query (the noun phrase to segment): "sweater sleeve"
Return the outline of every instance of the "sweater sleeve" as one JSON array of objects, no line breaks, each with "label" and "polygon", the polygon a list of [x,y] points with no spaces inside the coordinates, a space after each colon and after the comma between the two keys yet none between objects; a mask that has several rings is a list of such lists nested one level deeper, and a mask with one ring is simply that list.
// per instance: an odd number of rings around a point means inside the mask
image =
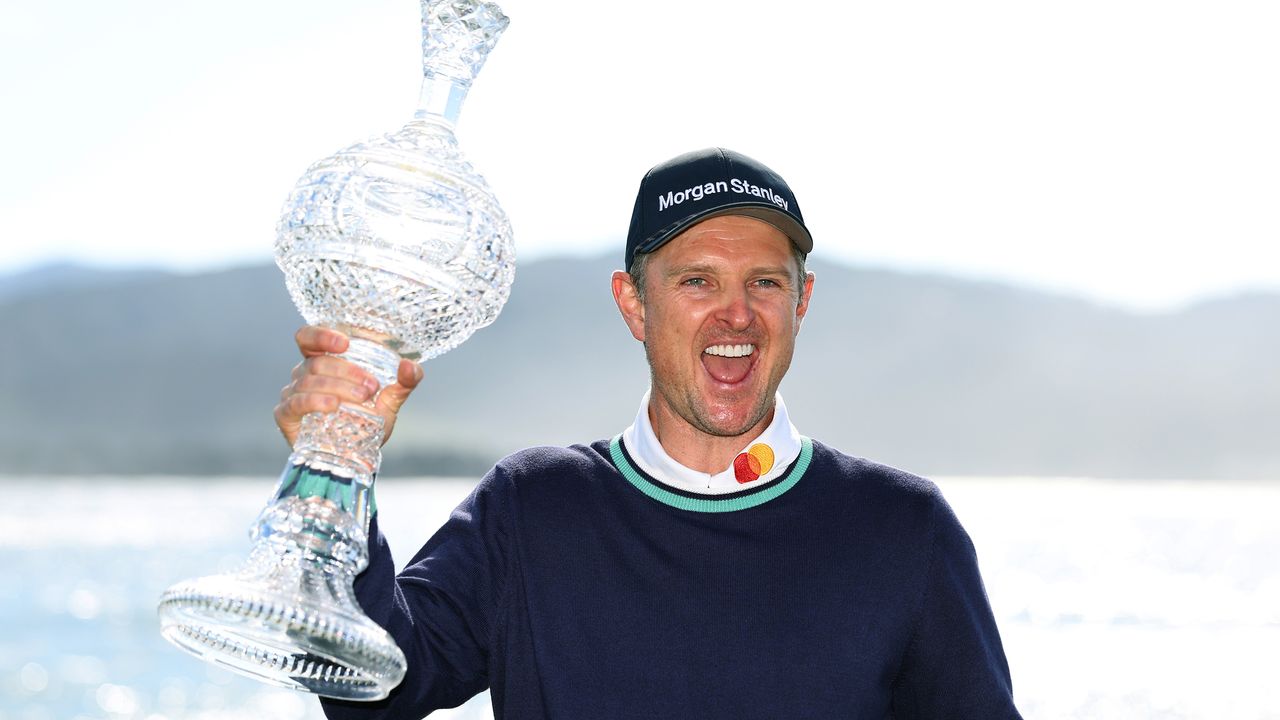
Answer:
[{"label": "sweater sleeve", "polygon": [[954,720],[1004,720],[1021,718],[1013,702],[1009,668],[979,570],[974,546],[949,505],[936,493],[932,527],[933,540],[924,587],[917,614],[914,633],[893,689],[893,707],[895,719],[950,718]]},{"label": "sweater sleeve", "polygon": [[332,720],[419,719],[435,709],[455,707],[489,687],[488,668],[489,649],[510,570],[508,501],[501,471],[495,467],[397,576],[386,540],[377,527],[377,517],[371,523],[370,564],[355,581],[356,597],[369,617],[390,633],[407,658],[407,675],[388,697],[375,703],[320,699],[326,716]]}]

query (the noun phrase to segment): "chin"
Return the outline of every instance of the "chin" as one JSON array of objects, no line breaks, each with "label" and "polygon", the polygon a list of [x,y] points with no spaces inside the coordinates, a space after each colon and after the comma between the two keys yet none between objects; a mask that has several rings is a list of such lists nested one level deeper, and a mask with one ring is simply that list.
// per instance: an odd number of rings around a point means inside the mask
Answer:
[{"label": "chin", "polygon": [[743,435],[749,432],[764,420],[768,413],[768,403],[760,403],[747,408],[731,411],[727,410],[722,412],[705,414],[703,426],[708,433],[721,437],[735,437]]}]

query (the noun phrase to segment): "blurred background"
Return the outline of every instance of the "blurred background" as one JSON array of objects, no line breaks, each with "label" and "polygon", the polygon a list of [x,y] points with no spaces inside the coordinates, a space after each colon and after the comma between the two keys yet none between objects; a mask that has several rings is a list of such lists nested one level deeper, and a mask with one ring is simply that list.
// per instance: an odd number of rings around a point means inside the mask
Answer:
[{"label": "blurred background", "polygon": [[[1280,505],[1280,154],[1280,10],[1267,3],[1082,2],[1059,7],[1007,2],[805,5],[715,0],[611,5],[503,0],[512,22],[476,82],[458,124],[461,144],[510,213],[521,259],[510,302],[496,323],[426,368],[426,379],[387,451],[379,491],[384,526],[404,561],[495,459],[528,444],[580,442],[612,435],[629,423],[648,381],[641,350],[618,320],[608,293],[640,176],[653,164],[690,149],[720,144],[759,158],[790,180],[814,235],[817,289],[783,393],[800,430],[837,447],[936,478],[974,538],[1013,669],[1015,692],[1027,718],[1280,718],[1280,697],[1265,669],[1280,666],[1280,534],[1270,517]],[[239,562],[248,546],[245,530],[269,494],[286,453],[269,413],[295,359],[291,335],[301,322],[270,259],[278,211],[294,181],[312,160],[410,119],[421,73],[419,7],[408,0],[228,2],[210,6],[128,0],[116,4],[0,5],[0,339],[0,482],[8,499],[0,516],[0,719],[317,717],[314,701],[207,669],[159,640],[153,605],[165,585]],[[488,717],[483,697],[454,716]]]}]

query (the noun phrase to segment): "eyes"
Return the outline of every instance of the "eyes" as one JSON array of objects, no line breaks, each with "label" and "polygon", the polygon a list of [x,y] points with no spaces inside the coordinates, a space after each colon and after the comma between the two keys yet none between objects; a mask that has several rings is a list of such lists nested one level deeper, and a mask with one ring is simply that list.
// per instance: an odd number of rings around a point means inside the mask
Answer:
[{"label": "eyes", "polygon": [[[751,280],[749,284],[750,287],[766,289],[782,288],[783,284],[778,280],[771,278],[764,277]],[[703,288],[710,287],[710,282],[708,278],[697,276],[691,276],[680,281],[680,285],[690,287]]]}]

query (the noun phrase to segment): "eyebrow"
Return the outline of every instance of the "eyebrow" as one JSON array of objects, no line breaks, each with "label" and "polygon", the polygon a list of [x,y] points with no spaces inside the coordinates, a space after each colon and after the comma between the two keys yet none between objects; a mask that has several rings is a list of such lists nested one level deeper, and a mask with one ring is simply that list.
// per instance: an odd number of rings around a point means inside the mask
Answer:
[{"label": "eyebrow", "polygon": [[[691,263],[684,265],[676,266],[668,269],[664,276],[669,277],[689,273],[698,273],[715,274],[721,271],[716,265],[705,263]],[[789,268],[778,265],[766,265],[750,268],[746,273],[750,275],[784,275],[788,277],[793,276]]]},{"label": "eyebrow", "polygon": [[[705,263],[690,263],[686,265],[678,265],[668,269],[666,273],[663,273],[663,277],[669,279],[689,273],[714,275],[720,273],[716,265]],[[746,274],[753,275],[765,275],[765,277],[786,277],[788,283],[795,282],[795,273],[792,273],[790,268],[782,265],[756,265],[755,268],[750,268]]]},{"label": "eyebrow", "polygon": [[690,273],[697,273],[714,274],[716,271],[715,267],[706,263],[693,263],[684,265],[672,267],[668,269],[664,276],[669,278],[679,275]]}]

